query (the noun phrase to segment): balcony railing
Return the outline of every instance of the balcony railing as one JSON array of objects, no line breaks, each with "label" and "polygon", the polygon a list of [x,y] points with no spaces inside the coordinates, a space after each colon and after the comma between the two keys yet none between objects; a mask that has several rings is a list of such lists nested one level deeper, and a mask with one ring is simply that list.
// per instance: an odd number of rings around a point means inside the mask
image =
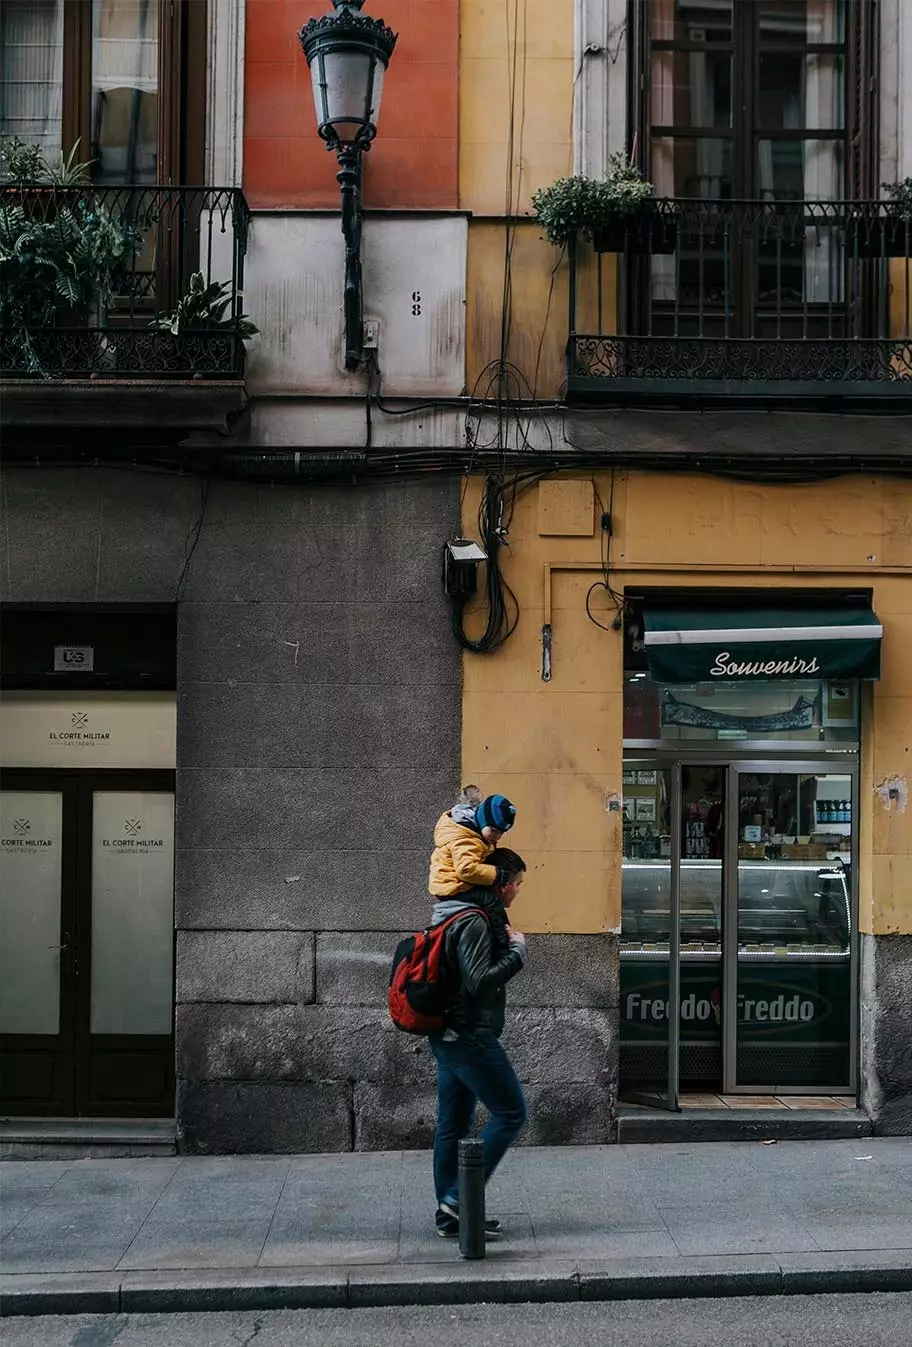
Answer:
[{"label": "balcony railing", "polygon": [[[242,193],[238,189],[129,186],[29,187],[0,185],[0,231],[3,241],[5,296],[0,296],[0,374],[9,377],[50,377],[62,379],[241,379],[244,366],[244,344],[233,323],[241,312],[249,213]],[[39,292],[49,273],[46,265],[21,256],[7,259],[13,226],[23,223],[27,250],[30,238],[40,238],[44,255],[60,246],[39,230],[59,225],[62,240],[113,239],[113,253],[123,250],[111,273],[113,296],[109,304],[86,303],[84,292],[75,307],[55,302],[53,323],[14,322],[13,286],[19,285],[27,314],[48,313]],[[193,319],[173,332],[154,327],[153,319],[174,310],[197,270],[209,281],[223,282],[230,301],[221,323]],[[34,280],[36,265],[42,268],[39,281]]]},{"label": "balcony railing", "polygon": [[879,400],[912,398],[912,220],[895,215],[885,202],[665,200],[656,202],[655,209],[618,233],[571,247],[570,332],[568,355],[568,396],[619,403],[690,401],[715,398]]}]

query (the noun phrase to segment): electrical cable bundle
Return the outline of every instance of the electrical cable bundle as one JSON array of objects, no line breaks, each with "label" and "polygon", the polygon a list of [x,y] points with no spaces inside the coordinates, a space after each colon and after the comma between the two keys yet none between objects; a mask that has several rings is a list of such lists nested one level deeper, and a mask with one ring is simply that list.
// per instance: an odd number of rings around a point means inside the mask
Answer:
[{"label": "electrical cable bundle", "polygon": [[485,600],[487,615],[484,630],[477,639],[470,638],[465,632],[464,617],[467,598],[452,600],[452,631],[461,648],[477,653],[490,653],[506,641],[516,628],[519,618],[519,609],[516,597],[501,573],[498,554],[502,546],[508,545],[506,537],[510,517],[504,518],[505,497],[503,480],[490,475],[485,481],[478,513],[478,527],[481,544],[487,556],[485,583]]}]

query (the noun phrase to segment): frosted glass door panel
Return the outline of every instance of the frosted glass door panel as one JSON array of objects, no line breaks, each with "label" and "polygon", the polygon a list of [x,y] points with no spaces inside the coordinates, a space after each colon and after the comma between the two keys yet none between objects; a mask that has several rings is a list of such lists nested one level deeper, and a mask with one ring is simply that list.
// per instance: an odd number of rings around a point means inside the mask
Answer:
[{"label": "frosted glass door panel", "polygon": [[0,1033],[57,1035],[60,1027],[60,982],[62,795],[55,792],[5,790],[0,801],[0,1007]]},{"label": "frosted glass door panel", "polygon": [[91,1033],[96,1034],[170,1034],[172,1021],[174,796],[166,792],[111,791],[93,793]]}]

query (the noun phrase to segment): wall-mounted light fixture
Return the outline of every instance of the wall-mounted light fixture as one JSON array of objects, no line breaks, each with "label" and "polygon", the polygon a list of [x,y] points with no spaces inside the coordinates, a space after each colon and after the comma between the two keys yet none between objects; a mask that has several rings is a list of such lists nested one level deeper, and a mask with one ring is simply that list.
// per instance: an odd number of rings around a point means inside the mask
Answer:
[{"label": "wall-mounted light fixture", "polygon": [[374,140],[385,72],[398,37],[381,19],[372,19],[360,13],[364,0],[333,0],[334,12],[309,21],[298,35],[312,75],[314,101],[319,135],[337,156],[342,204],[342,227],[346,251],[344,303],[345,343],[345,368],[354,371],[361,364],[363,352],[363,314],[361,268],[361,189],[362,155]]}]

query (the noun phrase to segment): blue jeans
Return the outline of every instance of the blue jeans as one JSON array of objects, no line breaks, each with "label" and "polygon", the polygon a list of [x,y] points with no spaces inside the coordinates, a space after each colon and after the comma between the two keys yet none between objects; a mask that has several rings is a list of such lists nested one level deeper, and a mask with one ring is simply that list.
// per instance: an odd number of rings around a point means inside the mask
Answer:
[{"label": "blue jeans", "polygon": [[487,1029],[460,1030],[457,1041],[444,1041],[441,1032],[429,1036],[431,1050],[437,1062],[438,1082],[438,1114],[434,1145],[434,1178],[437,1202],[458,1203],[458,1141],[471,1133],[477,1100],[481,1102],[491,1115],[481,1134],[484,1145],[486,1182],[526,1122],[527,1112],[523,1091],[510,1061],[497,1036]]}]

